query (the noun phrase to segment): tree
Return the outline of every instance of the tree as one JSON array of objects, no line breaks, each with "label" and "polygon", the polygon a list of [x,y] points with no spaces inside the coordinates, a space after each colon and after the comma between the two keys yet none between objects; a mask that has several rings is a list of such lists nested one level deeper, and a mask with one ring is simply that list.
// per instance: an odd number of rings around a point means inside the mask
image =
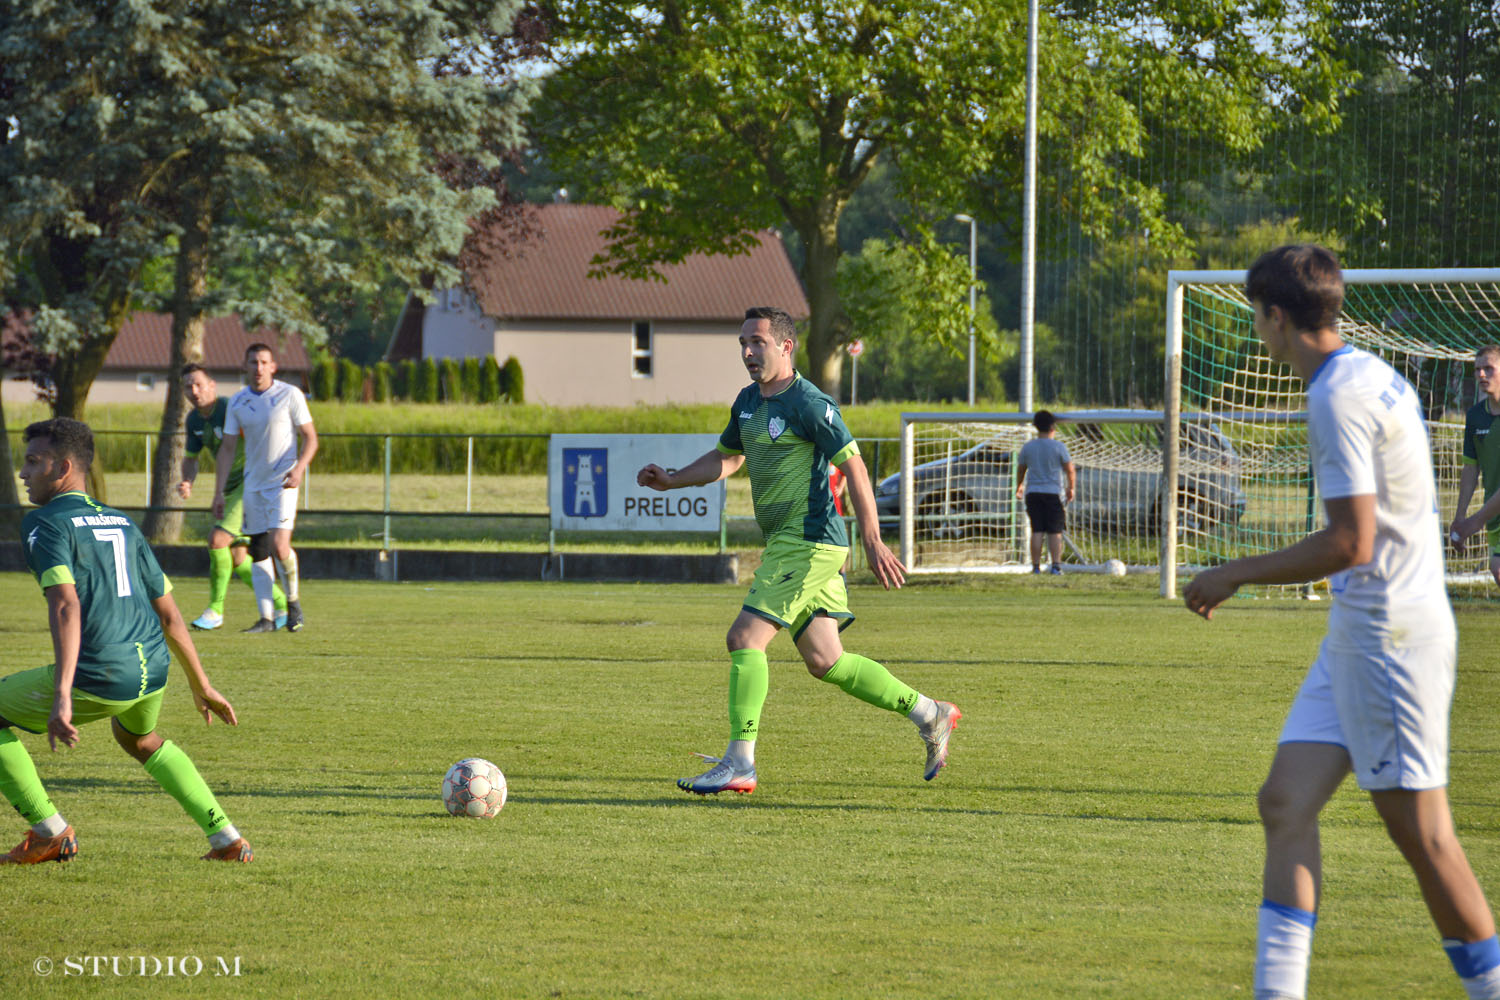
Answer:
[{"label": "tree", "polygon": [[[839,225],[850,200],[880,162],[891,161],[915,232],[962,209],[1019,229],[1025,51],[1024,4],[1017,0],[987,0],[958,6],[942,0],[913,0],[898,6],[867,0],[780,0],[774,3],[726,0],[560,0],[551,8],[557,68],[532,119],[549,163],[584,199],[604,200],[625,211],[599,268],[639,278],[692,252],[743,253],[760,228],[785,225],[794,230],[803,248],[802,277],[812,311],[806,336],[812,378],[826,390],[838,390],[841,345],[850,337],[849,315],[838,289]],[[1040,24],[1042,107],[1038,128],[1048,168],[1039,179],[1047,192],[1075,208],[1083,226],[1097,233],[1148,226],[1169,240],[1161,193],[1140,183],[1137,161],[1147,154],[1147,125],[1165,117],[1160,108],[1188,96],[1193,114],[1171,121],[1174,134],[1224,149],[1255,148],[1292,100],[1309,116],[1325,111],[1335,86],[1332,64],[1313,33],[1320,24],[1314,12],[1295,39],[1280,24],[1290,19],[1291,0],[1267,0],[1245,7],[1227,0],[1189,0],[1144,18],[1134,0],[1081,0],[1048,8]],[[1294,4],[1303,13],[1325,1]]]},{"label": "tree", "polygon": [[[517,0],[420,0],[401,4],[281,0],[239,5],[186,0],[148,5],[67,0],[41,7],[0,0],[0,46],[8,55],[0,77],[0,120],[13,122],[5,147],[3,195],[26,204],[0,213],[0,235],[9,261],[25,253],[40,280],[58,271],[58,246],[76,270],[119,275],[104,296],[67,298],[67,285],[41,280],[38,329],[63,354],[58,401],[81,399],[139,289],[142,262],[170,251],[176,263],[171,289],[159,304],[173,313],[172,367],[201,358],[202,318],[214,309],[238,310],[248,322],[318,338],[322,332],[316,302],[332,286],[369,293],[391,274],[416,287],[425,277],[456,284],[462,256],[489,253],[476,234],[501,206],[500,155],[520,145],[519,117],[533,85],[506,68],[532,41],[511,31],[521,5]],[[186,402],[171,379],[153,477],[152,506],[170,506]],[[144,527],[153,538],[175,530],[175,519],[151,513]],[[120,234],[80,214],[95,201]],[[251,272],[222,267],[249,254],[257,263]]]},{"label": "tree", "polygon": [[1304,154],[1266,167],[1276,193],[1298,209],[1292,213],[1342,235],[1356,266],[1472,266],[1493,261],[1500,252],[1500,186],[1494,182],[1495,163],[1500,162],[1500,9],[1490,0],[1434,0],[1420,4],[1395,4],[1371,0],[1334,0],[1332,37],[1335,51],[1349,66],[1355,89],[1342,103],[1336,130],[1326,135],[1292,134]]}]

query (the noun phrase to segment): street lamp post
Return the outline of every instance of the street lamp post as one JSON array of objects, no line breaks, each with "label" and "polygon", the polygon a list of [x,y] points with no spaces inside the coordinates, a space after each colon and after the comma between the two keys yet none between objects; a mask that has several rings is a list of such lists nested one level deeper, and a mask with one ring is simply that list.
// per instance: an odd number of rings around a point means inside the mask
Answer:
[{"label": "street lamp post", "polygon": [[954,216],[955,220],[969,224],[970,236],[969,328],[968,363],[968,405],[974,408],[976,397],[976,338],[975,331],[976,297],[977,230],[975,217],[960,213]]}]

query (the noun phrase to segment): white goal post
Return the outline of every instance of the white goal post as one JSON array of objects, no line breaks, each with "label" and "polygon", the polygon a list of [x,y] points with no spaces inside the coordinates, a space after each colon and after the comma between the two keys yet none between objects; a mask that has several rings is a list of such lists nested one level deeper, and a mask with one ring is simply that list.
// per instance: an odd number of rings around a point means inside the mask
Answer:
[{"label": "white goal post", "polygon": [[[1269,360],[1253,331],[1253,311],[1245,295],[1246,270],[1169,271],[1168,275],[1165,362],[1163,481],[1173,481],[1180,465],[1185,388],[1192,408],[1212,410],[1246,466],[1249,513],[1241,528],[1237,552],[1265,551],[1287,542],[1277,530],[1256,531],[1272,523],[1284,530],[1304,512],[1308,528],[1321,518],[1306,454],[1303,388],[1287,367]],[[1421,397],[1432,443],[1441,519],[1451,516],[1456,494],[1465,407],[1473,403],[1472,362],[1475,348],[1500,341],[1500,268],[1441,268],[1437,269],[1352,269],[1342,272],[1347,292],[1339,329],[1346,342],[1381,355],[1412,382]],[[1163,494],[1160,595],[1175,597],[1178,569],[1184,556],[1176,492]],[[1449,558],[1449,585],[1489,580],[1472,555]],[[1291,475],[1299,465],[1306,470],[1300,489]]]}]

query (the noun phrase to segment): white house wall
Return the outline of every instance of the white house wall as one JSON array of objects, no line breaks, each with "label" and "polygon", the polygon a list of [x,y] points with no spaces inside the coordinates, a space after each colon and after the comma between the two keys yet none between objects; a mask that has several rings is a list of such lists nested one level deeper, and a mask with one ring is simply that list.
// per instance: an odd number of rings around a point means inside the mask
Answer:
[{"label": "white house wall", "polygon": [[657,321],[652,325],[652,375],[644,378],[633,375],[634,320],[517,320],[499,323],[478,313],[466,299],[456,310],[441,297],[428,309],[424,319],[423,356],[435,359],[494,356],[500,364],[513,355],[523,367],[526,401],[562,406],[579,405],[626,406],[641,403],[729,403],[749,379],[739,359],[737,338],[741,322]]}]

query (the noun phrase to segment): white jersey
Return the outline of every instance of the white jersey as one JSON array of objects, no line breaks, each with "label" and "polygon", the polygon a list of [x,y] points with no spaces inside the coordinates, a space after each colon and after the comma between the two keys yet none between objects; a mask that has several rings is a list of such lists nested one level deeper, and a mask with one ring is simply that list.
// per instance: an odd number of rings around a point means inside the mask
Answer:
[{"label": "white jersey", "polygon": [[280,487],[285,474],[295,465],[298,453],[296,428],[313,422],[305,398],[298,388],[274,379],[269,388],[259,394],[247,386],[235,394],[228,404],[223,432],[226,439],[242,433],[245,442],[244,487],[246,493]]},{"label": "white jersey", "polygon": [[1367,352],[1346,346],[1328,356],[1308,385],[1308,433],[1313,469],[1319,493],[1325,500],[1366,495],[1375,497],[1375,536],[1371,561],[1333,575],[1329,581],[1334,600],[1330,615],[1330,638],[1341,640],[1358,637],[1405,646],[1452,640],[1453,626],[1443,575],[1442,537],[1428,434],[1413,386],[1387,363]]}]

